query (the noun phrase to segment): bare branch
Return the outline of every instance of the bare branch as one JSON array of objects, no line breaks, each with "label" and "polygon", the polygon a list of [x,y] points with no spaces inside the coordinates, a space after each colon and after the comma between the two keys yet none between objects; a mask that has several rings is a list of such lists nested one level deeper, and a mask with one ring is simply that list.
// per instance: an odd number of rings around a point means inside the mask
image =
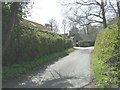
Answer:
[{"label": "bare branch", "polygon": [[113,9],[117,16],[118,16],[118,14],[111,2],[110,0],[109,1],[110,6],[113,8]]},{"label": "bare branch", "polygon": [[101,4],[97,1],[96,0],[94,1],[98,4],[97,5],[101,6]]},{"label": "bare branch", "polygon": [[82,0],[82,2],[76,2],[76,4],[85,5],[97,5],[101,6],[101,4],[97,1],[95,0],[95,2],[91,2],[89,3]]},{"label": "bare branch", "polygon": [[104,18],[99,15],[95,14],[89,14],[90,17],[91,15],[94,16],[98,17],[102,19]]},{"label": "bare branch", "polygon": [[103,23],[103,21],[93,20],[91,20],[87,18],[87,19],[93,23],[97,23],[95,22],[99,23]]},{"label": "bare branch", "polygon": [[85,3],[77,2],[76,3],[76,4],[85,5],[93,5],[91,4],[95,5],[97,3],[90,2],[92,3],[83,2]]}]

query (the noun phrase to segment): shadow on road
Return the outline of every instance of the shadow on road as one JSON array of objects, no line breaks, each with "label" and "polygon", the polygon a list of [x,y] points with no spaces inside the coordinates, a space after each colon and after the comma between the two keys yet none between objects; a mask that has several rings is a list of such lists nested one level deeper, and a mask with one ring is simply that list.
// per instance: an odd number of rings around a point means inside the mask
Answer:
[{"label": "shadow on road", "polygon": [[[2,81],[2,87],[5,88],[12,88],[18,86],[16,87],[23,86],[24,88],[24,84],[29,83],[31,83],[30,79],[32,78],[30,77],[37,75],[39,73],[40,74],[44,73],[44,72],[48,67],[50,65],[54,64],[60,60],[60,58],[64,57],[62,56],[53,60],[48,61],[35,68],[31,71],[28,72],[24,74],[19,77],[5,81]],[[18,85],[21,84],[23,82],[25,82],[23,85]],[[64,55],[65,56],[68,54]],[[25,80],[26,80],[27,81],[25,81]],[[34,86],[34,85],[33,84],[33,86]]]},{"label": "shadow on road", "polygon": [[50,88],[63,88],[61,89],[68,88],[84,88],[89,87],[87,88],[94,87],[93,79],[92,76],[93,76],[91,70],[90,57],[91,53],[94,48],[95,47],[75,47],[76,50],[69,55],[63,58],[59,59],[53,60],[44,64],[30,72],[24,76],[18,79],[13,80],[6,84],[7,83],[2,84],[6,86],[3,87],[10,88],[12,87],[17,88]]},{"label": "shadow on road", "polygon": [[73,87],[73,85],[67,81],[70,79],[74,79],[74,77],[64,77],[60,78],[51,80],[46,80],[48,81],[42,82],[44,83],[37,87],[38,88],[64,88]]}]

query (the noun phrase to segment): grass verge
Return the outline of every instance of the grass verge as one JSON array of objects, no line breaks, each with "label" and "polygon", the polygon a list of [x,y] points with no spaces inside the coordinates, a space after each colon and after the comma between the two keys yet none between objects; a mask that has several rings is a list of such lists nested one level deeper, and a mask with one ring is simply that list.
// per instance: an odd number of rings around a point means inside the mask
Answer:
[{"label": "grass verge", "polygon": [[[110,77],[108,76],[109,72],[109,66],[105,63],[103,62],[105,61],[99,60],[98,59],[94,54],[92,57],[93,58],[92,62],[92,66],[94,73],[95,85],[96,83],[97,88],[117,88],[118,87],[116,83],[117,79],[117,78]],[[114,73],[112,70],[111,73]],[[113,69],[115,68],[110,68]]]},{"label": "grass verge", "polygon": [[68,54],[74,50],[73,48],[69,48],[69,49],[64,50],[60,52],[55,53],[50,55],[44,56],[37,59],[31,60],[33,61],[25,62],[24,62],[20,64],[16,64],[8,66],[6,66],[2,67],[2,80],[5,81],[9,79],[15,78],[19,76],[28,72],[29,71],[30,71],[35,68],[42,64],[47,62],[50,61],[57,59],[59,57],[60,57],[64,56]]}]

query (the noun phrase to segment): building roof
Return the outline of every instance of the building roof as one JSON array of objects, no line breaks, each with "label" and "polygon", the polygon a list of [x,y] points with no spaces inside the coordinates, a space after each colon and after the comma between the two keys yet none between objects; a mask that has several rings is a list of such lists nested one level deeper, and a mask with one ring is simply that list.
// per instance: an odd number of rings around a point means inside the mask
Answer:
[{"label": "building roof", "polygon": [[21,24],[25,26],[27,26],[33,28],[38,28],[40,30],[50,31],[52,30],[43,25],[35,22],[24,19],[22,19]]}]

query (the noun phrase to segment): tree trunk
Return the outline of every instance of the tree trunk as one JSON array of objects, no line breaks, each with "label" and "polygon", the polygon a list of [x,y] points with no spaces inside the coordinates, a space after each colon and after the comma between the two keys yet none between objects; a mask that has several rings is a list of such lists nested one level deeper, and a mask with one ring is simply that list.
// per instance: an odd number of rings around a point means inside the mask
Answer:
[{"label": "tree trunk", "polygon": [[120,17],[120,1],[117,1],[117,3],[118,13],[119,19]]},{"label": "tree trunk", "polygon": [[[16,20],[17,16],[16,16],[18,12],[19,4],[18,2],[15,2],[13,3],[12,3],[11,7],[12,5],[11,14],[11,24],[9,28],[11,30],[6,30],[8,31],[8,35],[5,41],[5,44],[3,48],[3,54],[4,52],[8,47],[10,43],[11,37],[11,35],[16,24]],[[7,26],[7,25],[6,24],[6,26]]]},{"label": "tree trunk", "polygon": [[51,25],[51,31],[53,31],[53,26],[51,22],[50,27]]},{"label": "tree trunk", "polygon": [[103,25],[105,29],[107,26],[106,18],[105,15],[104,4],[103,0],[101,0],[101,7],[103,20]]}]

